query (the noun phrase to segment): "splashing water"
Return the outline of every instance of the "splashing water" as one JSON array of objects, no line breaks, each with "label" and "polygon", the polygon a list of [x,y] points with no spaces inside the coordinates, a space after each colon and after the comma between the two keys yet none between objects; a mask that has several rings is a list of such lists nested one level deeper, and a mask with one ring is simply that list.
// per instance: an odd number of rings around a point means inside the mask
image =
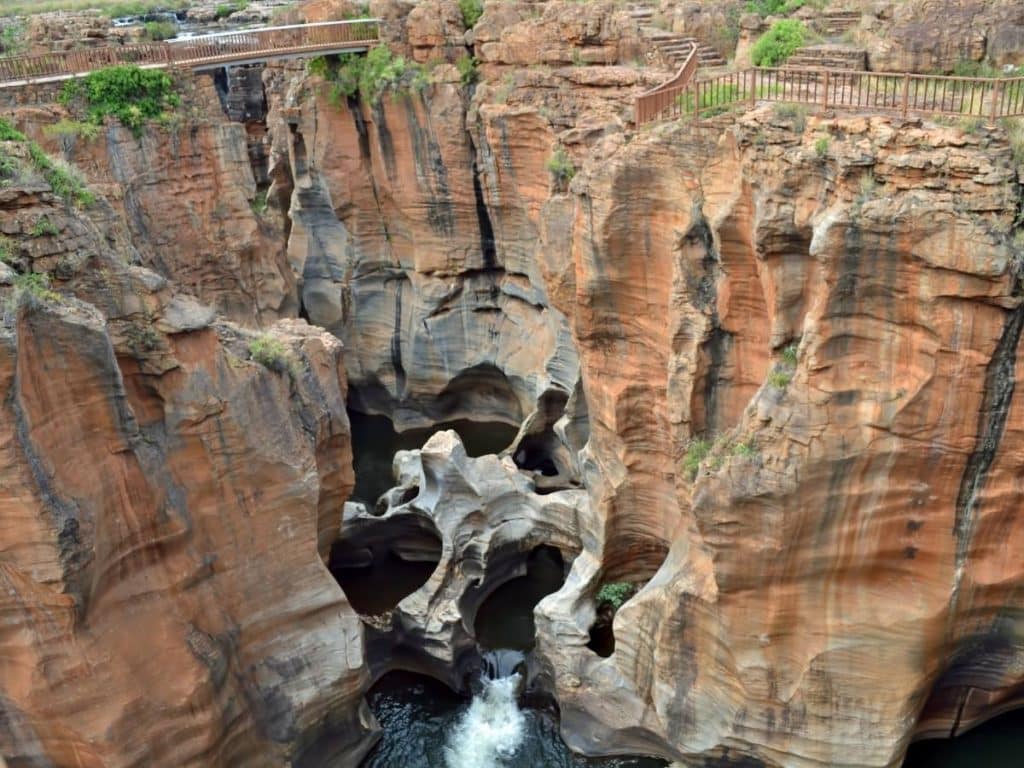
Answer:
[{"label": "splashing water", "polygon": [[447,768],[491,768],[504,765],[505,761],[513,757],[524,740],[526,722],[524,714],[517,705],[517,693],[520,676],[516,673],[509,676],[496,679],[484,679],[482,692],[475,696],[469,708],[461,717],[453,729],[444,750]]}]

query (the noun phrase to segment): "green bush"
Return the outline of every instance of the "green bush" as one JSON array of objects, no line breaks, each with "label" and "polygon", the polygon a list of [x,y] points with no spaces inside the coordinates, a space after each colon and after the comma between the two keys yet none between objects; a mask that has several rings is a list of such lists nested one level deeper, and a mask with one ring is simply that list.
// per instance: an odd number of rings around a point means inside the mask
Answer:
[{"label": "green bush", "polygon": [[[16,141],[28,144],[30,157],[33,165],[50,185],[54,192],[68,202],[84,206],[90,205],[95,201],[95,197],[86,187],[84,182],[73,168],[65,163],[55,163],[36,142],[30,142],[24,134],[16,130],[6,120],[0,119],[0,141]],[[0,175],[13,175],[17,170],[17,165],[13,158],[7,158],[5,162],[0,162]]]},{"label": "green bush", "polygon": [[752,443],[744,441],[737,443],[733,446],[733,454],[744,458],[751,459],[757,456],[757,449]]},{"label": "green bush", "polygon": [[559,147],[549,159],[546,165],[547,169],[551,174],[553,179],[557,184],[562,185],[568,184],[576,174],[576,169],[570,156],[565,152],[564,148]]},{"label": "green bush", "polygon": [[816,156],[820,159],[826,159],[829,150],[830,142],[829,137],[821,137],[816,140],[814,147]]},{"label": "green bush", "polygon": [[178,27],[175,23],[168,21],[149,21],[144,24],[145,35],[149,40],[158,41],[166,40],[175,37],[178,31]]},{"label": "green bush", "polygon": [[243,10],[249,5],[249,0],[234,0],[234,2],[220,4],[215,7],[215,20],[220,20],[225,18],[238,11]]},{"label": "green bush", "polygon": [[799,48],[804,44],[806,30],[802,22],[792,19],[786,19],[774,23],[770,29],[758,39],[751,50],[751,58],[754,66],[774,67],[782,63]]},{"label": "green bush", "polygon": [[467,29],[472,28],[477,23],[483,12],[483,7],[482,0],[458,0],[458,4],[463,18],[464,23]]},{"label": "green bush", "polygon": [[777,369],[769,373],[768,378],[768,383],[773,387],[777,389],[784,390],[788,385],[792,379],[792,374],[790,371]]},{"label": "green bush", "polygon": [[709,454],[711,450],[711,444],[708,440],[701,438],[692,438],[689,443],[683,461],[683,470],[691,482],[695,479],[701,463]]},{"label": "green bush", "polygon": [[267,335],[261,335],[249,343],[248,348],[251,358],[270,370],[280,373],[291,370],[291,357],[281,342]]},{"label": "green bush", "polygon": [[6,236],[0,235],[0,262],[10,265],[15,261],[16,257],[15,242]]},{"label": "green bush", "polygon": [[50,282],[49,275],[42,273],[26,273],[17,276],[13,282],[13,290],[12,298],[15,304],[19,303],[23,298],[52,302],[61,302],[61,296],[50,288]]},{"label": "green bush", "polygon": [[798,357],[798,350],[796,344],[789,344],[782,350],[781,355],[783,362],[790,367],[796,368]]},{"label": "green bush", "polygon": [[46,215],[42,215],[35,223],[30,234],[34,237],[52,236],[58,234],[58,229],[49,219]]},{"label": "green bush", "polygon": [[610,582],[602,585],[599,589],[596,597],[598,605],[605,603],[610,604],[614,610],[618,610],[624,603],[634,595],[636,591],[634,586],[627,582]]},{"label": "green bush", "polygon": [[478,61],[475,56],[463,56],[458,59],[455,64],[460,75],[462,84],[468,86],[476,82],[478,75],[477,69]]},{"label": "green bush", "polygon": [[387,46],[381,45],[370,50],[365,56],[356,54],[341,54],[336,63],[322,57],[311,60],[306,69],[312,74],[322,77],[331,84],[330,100],[336,102],[359,95],[371,104],[378,102],[384,91],[398,84],[406,72],[418,72],[420,68],[416,65],[408,65],[403,57],[395,56]]},{"label": "green bush", "polygon": [[24,134],[14,128],[7,120],[0,118],[0,141],[7,141],[26,142],[27,138]]},{"label": "green bush", "polygon": [[44,128],[44,132],[47,136],[68,139],[81,137],[89,141],[95,140],[100,135],[101,127],[95,123],[82,121],[71,120],[66,118]]},{"label": "green bush", "polygon": [[143,70],[138,67],[129,65],[110,67],[93,72],[81,80],[71,80],[66,83],[58,99],[62,104],[70,104],[81,98],[85,102],[88,120],[97,125],[102,125],[106,117],[112,116],[117,118],[138,136],[146,120],[157,118],[166,111],[180,105],[180,99],[175,91],[173,79],[164,72],[156,70]]},{"label": "green bush", "polygon": [[756,13],[763,17],[774,15],[786,15],[792,13],[801,8],[805,5],[805,0],[750,0],[746,7],[748,12],[752,13]]}]

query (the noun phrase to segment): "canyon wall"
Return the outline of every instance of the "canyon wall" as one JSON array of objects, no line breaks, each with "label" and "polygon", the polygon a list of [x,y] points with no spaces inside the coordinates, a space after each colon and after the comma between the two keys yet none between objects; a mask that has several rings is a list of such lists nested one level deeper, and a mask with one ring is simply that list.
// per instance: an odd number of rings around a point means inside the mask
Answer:
[{"label": "canyon wall", "polygon": [[[556,695],[566,741],[589,754],[646,753],[694,765],[897,766],[911,738],[954,734],[1019,703],[1023,687],[1018,508],[1024,417],[1015,394],[1022,315],[1019,173],[1002,129],[860,116],[821,117],[775,108],[632,131],[631,99],[668,74],[632,64],[642,46],[614,3],[491,3],[468,36],[452,2],[373,3],[394,49],[423,64],[379,100],[338,97],[300,62],[269,65],[262,75],[267,111],[245,125],[227,118],[211,78],[195,79],[182,123],[132,132],[109,124],[96,141],[44,130],[64,114],[44,89],[4,105],[19,127],[80,167],[101,199],[85,212],[71,210],[32,174],[0,190],[1,228],[17,253],[5,278],[3,453],[9,483],[1,500],[3,600],[0,753],[14,765],[353,765],[372,744],[374,724],[361,698],[375,675],[406,663],[458,684],[458,657],[474,644],[473,614],[486,592],[522,570],[514,558],[547,541],[572,563],[565,586],[537,606],[536,684]],[[442,566],[387,617],[359,620],[325,566],[338,532],[408,518],[438,531]],[[409,430],[473,421],[519,432],[474,460],[449,431],[398,461],[395,486],[378,508],[344,505],[353,487],[347,406]],[[590,648],[599,586],[622,580],[640,589],[616,614],[611,656]],[[283,346],[281,365],[260,366],[249,349],[260,328]],[[48,272],[61,299],[24,287],[26,273]],[[463,49],[479,58],[476,83],[457,70]],[[58,234],[32,235],[44,215]]]}]

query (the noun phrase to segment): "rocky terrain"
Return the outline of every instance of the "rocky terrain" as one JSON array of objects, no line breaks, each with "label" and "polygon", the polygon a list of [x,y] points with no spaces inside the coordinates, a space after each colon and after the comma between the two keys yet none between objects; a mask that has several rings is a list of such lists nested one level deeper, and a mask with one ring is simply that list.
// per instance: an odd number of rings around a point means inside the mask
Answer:
[{"label": "rocky terrain", "polygon": [[[527,571],[530,554],[546,546],[566,563],[564,586],[538,603],[530,685],[557,700],[564,740],[585,754],[647,754],[693,766],[898,766],[912,738],[953,735],[1024,703],[1019,460],[1024,453],[1024,411],[1015,392],[1022,326],[1021,147],[1005,127],[770,107],[634,130],[632,98],[672,73],[652,58],[626,9],[613,2],[491,2],[469,31],[454,0],[373,0],[389,48],[407,68],[379,97],[339,93],[337,70],[284,61],[224,80],[182,76],[176,117],[136,133],[110,119],[93,137],[71,127],[54,85],[0,92],[0,116],[27,136],[0,142],[0,291],[3,295],[0,533],[0,755],[12,766],[358,766],[378,734],[363,695],[389,669],[424,671],[462,691],[480,662],[478,612],[496,588]],[[331,573],[372,561],[384,547],[402,561],[438,564],[396,606],[360,616]],[[637,590],[610,620],[611,647],[595,644],[599,590],[614,583]],[[27,142],[79,169],[89,193],[68,198]],[[352,498],[371,449],[395,465],[366,498]],[[964,14],[1014,27],[1015,4],[964,3]],[[298,10],[312,21],[352,12],[350,5],[318,0]],[[998,66],[1020,54],[988,33],[982,55]]]}]

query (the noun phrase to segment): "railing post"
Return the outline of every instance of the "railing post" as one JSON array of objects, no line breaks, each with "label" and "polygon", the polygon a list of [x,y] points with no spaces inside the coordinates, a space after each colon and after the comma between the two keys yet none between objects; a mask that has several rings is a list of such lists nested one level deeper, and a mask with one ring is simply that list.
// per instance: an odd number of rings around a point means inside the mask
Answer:
[{"label": "railing post", "polygon": [[908,74],[904,74],[903,80],[902,95],[901,115],[903,119],[906,119],[908,115],[909,103],[909,85],[910,79]]},{"label": "railing post", "polygon": [[823,89],[824,93],[823,98],[823,110],[827,112],[829,104],[828,102],[829,84],[830,75],[828,70],[826,69],[824,73],[823,82]]},{"label": "railing post", "polygon": [[1003,79],[994,80],[992,104],[991,106],[990,113],[989,127],[994,128],[996,123],[996,119],[998,115],[998,108],[1002,95]]},{"label": "railing post", "polygon": [[757,103],[757,70],[752,68],[749,71],[751,83],[750,92],[750,105],[751,109],[755,108]]}]

